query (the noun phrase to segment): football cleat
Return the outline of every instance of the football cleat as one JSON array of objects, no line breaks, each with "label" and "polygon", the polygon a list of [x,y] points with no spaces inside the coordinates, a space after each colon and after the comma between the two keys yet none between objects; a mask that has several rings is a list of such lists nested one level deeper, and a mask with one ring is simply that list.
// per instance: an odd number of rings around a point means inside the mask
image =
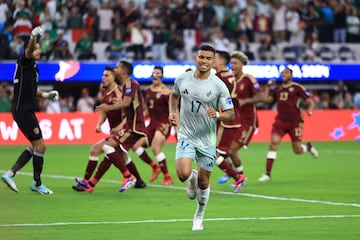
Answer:
[{"label": "football cleat", "polygon": [[10,177],[6,172],[2,175],[1,179],[11,190],[15,192],[19,192],[19,190],[18,190],[13,177]]},{"label": "football cleat", "polygon": [[75,184],[77,185],[73,185],[72,188],[74,191],[80,192],[84,192],[85,191],[84,188],[79,184]]},{"label": "football cleat", "polygon": [[194,182],[188,181],[187,192],[188,198],[192,200],[193,200],[196,198],[197,190],[197,188],[198,174],[197,170],[194,169],[192,170],[193,178],[195,178],[195,181]]},{"label": "football cleat", "polygon": [[152,174],[149,180],[151,182],[155,181],[160,173],[161,173],[161,169],[157,164],[156,166],[153,170]]},{"label": "football cleat", "polygon": [[40,186],[36,186],[35,183],[31,183],[33,184],[30,187],[31,191],[36,192],[40,194],[49,194],[47,195],[53,194],[53,191],[47,188],[45,185],[41,184]]},{"label": "football cleat", "polygon": [[237,193],[240,191],[246,180],[246,177],[242,174],[240,174],[239,179],[234,181],[234,192]]},{"label": "football cleat", "polygon": [[138,180],[134,186],[134,188],[141,188],[139,189],[143,188],[146,188],[147,186],[145,182],[144,181],[138,182]]},{"label": "football cleat", "polygon": [[90,193],[93,192],[94,187],[93,187],[90,185],[88,180],[79,178],[76,177],[75,180],[76,183],[82,187],[85,191]]},{"label": "football cleat", "polygon": [[136,179],[132,174],[131,176],[127,178],[123,178],[122,183],[122,185],[120,189],[119,188],[119,192],[123,192],[132,187],[136,184]]},{"label": "football cleat", "polygon": [[313,143],[309,142],[307,144],[307,148],[308,148],[311,154],[314,158],[318,158],[319,154],[318,152],[312,144]]},{"label": "football cleat", "polygon": [[169,185],[174,183],[171,177],[172,176],[165,176],[163,181],[160,182],[160,185]]},{"label": "football cleat", "polygon": [[218,179],[218,183],[220,184],[224,184],[225,183],[229,180],[231,176],[230,175],[225,173],[223,176]]},{"label": "football cleat", "polygon": [[266,174],[262,175],[258,180],[260,182],[267,182],[271,180],[271,179],[270,175]]},{"label": "football cleat", "polygon": [[202,231],[203,229],[203,218],[195,217],[194,217],[192,229],[192,231]]}]

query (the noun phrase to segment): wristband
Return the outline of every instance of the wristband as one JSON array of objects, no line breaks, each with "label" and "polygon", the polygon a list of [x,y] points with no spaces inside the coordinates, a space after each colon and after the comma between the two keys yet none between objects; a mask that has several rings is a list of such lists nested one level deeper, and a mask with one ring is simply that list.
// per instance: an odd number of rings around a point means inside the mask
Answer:
[{"label": "wristband", "polygon": [[217,110],[216,112],[216,118],[219,119],[220,118],[220,114]]}]

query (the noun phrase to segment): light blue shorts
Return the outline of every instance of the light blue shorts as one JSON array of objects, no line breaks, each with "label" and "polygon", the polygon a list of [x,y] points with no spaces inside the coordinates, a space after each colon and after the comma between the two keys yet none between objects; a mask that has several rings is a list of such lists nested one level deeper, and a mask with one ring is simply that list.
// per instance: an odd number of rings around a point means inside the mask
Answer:
[{"label": "light blue shorts", "polygon": [[196,147],[189,143],[185,140],[181,139],[177,142],[176,151],[176,159],[183,158],[190,158],[194,160],[200,167],[208,171],[212,171],[215,163],[216,155],[216,146],[210,146],[206,148],[202,148]]}]

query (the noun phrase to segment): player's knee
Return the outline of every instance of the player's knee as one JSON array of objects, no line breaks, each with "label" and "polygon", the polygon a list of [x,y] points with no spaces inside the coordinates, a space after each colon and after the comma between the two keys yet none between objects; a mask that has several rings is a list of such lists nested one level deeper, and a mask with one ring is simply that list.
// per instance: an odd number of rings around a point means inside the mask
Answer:
[{"label": "player's knee", "polygon": [[[237,150],[233,148],[229,148],[228,153],[227,151],[227,155],[231,157],[232,158],[237,154]],[[223,154],[222,156],[225,158],[226,158]]]},{"label": "player's knee", "polygon": [[45,153],[46,149],[46,145],[43,143],[39,144],[34,147],[34,150],[38,152]]},{"label": "player's knee", "polygon": [[161,148],[157,146],[151,146],[152,152],[156,155],[160,153],[161,152]]},{"label": "player's knee", "polygon": [[102,146],[94,145],[93,145],[90,150],[90,155],[95,156],[96,156],[100,155],[103,151]]},{"label": "player's knee", "polygon": [[187,181],[191,174],[191,171],[189,171],[182,169],[177,169],[177,173],[178,179],[182,182],[183,182]]},{"label": "player's knee", "polygon": [[198,186],[200,189],[204,189],[203,190],[208,188],[209,186],[209,179],[199,178],[198,181]]},{"label": "player's knee", "polygon": [[270,145],[270,150],[275,151],[276,151],[279,145],[278,143],[271,142]]}]

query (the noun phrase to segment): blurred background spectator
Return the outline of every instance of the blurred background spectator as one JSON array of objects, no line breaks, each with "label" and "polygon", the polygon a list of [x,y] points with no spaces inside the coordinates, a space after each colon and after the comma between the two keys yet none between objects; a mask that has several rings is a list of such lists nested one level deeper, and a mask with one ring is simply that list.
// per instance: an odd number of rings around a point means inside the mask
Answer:
[{"label": "blurred background spectator", "polygon": [[57,31],[57,38],[52,44],[52,50],[54,59],[63,60],[71,59],[72,58],[72,54],[70,52],[69,42],[64,38],[64,31],[60,29],[58,30]]},{"label": "blurred background spectator", "polygon": [[11,100],[13,96],[13,93],[10,87],[7,83],[1,83],[0,86],[0,112],[10,112],[11,110]]},{"label": "blurred background spectator", "polygon": [[96,54],[93,51],[93,41],[86,30],[82,32],[82,36],[80,39],[76,44],[74,51],[77,55],[77,59],[80,60],[89,60],[91,59],[96,60],[97,58]]},{"label": "blurred background spectator", "polygon": [[95,101],[93,97],[90,96],[90,93],[88,88],[83,88],[81,91],[81,97],[78,99],[76,107],[76,110],[80,112],[93,112],[94,110],[95,105]]},{"label": "blurred background spectator", "polygon": [[110,45],[109,45],[107,50],[109,55],[108,58],[110,60],[117,60],[121,59],[126,58],[125,45],[123,39],[122,41],[122,36],[120,32],[116,32],[118,33],[115,33],[115,36],[113,40],[111,40]]}]

